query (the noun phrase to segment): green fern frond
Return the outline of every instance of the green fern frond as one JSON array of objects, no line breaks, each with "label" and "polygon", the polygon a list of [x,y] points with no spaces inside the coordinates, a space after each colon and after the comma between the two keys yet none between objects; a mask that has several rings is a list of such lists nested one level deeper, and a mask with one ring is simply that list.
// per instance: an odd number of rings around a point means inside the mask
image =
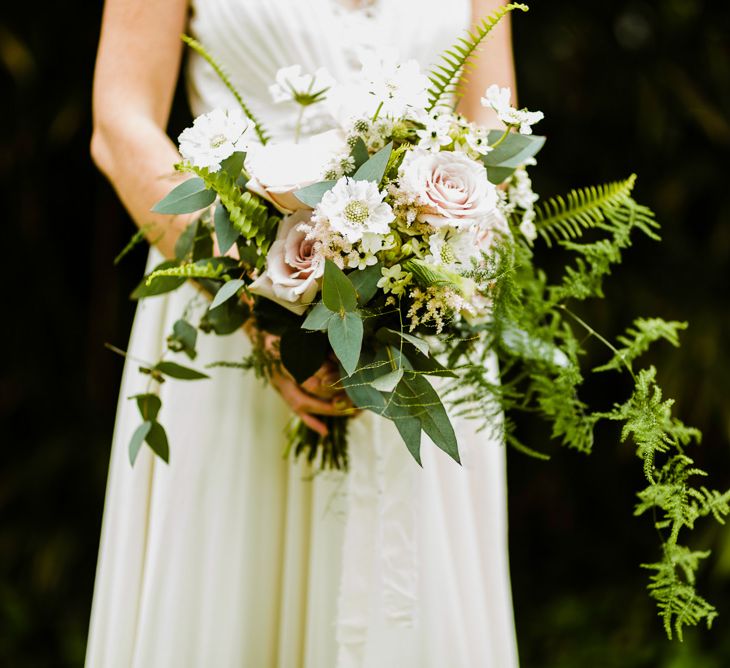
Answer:
[{"label": "green fern frond", "polygon": [[262,252],[266,252],[274,236],[280,218],[269,215],[269,209],[257,196],[247,191],[242,192],[234,179],[224,170],[212,173],[207,169],[183,163],[177,166],[180,171],[193,173],[200,177],[205,183],[206,187],[216,192],[221,202],[228,212],[233,227],[246,239],[255,239]]},{"label": "green fern frond", "polygon": [[440,105],[448,104],[448,98],[459,92],[460,81],[465,69],[468,69],[470,62],[481,43],[491,31],[505,15],[514,10],[529,11],[527,5],[519,3],[510,3],[498,9],[490,15],[484,18],[470,31],[442,54],[439,61],[431,70],[428,77],[431,82],[431,86],[428,91],[429,102],[426,108],[428,112]]},{"label": "green fern frond", "polygon": [[155,279],[159,277],[179,277],[203,279],[218,279],[226,271],[227,267],[224,263],[200,262],[202,263],[188,263],[173,267],[157,270],[149,274],[146,280],[146,284],[149,285]]},{"label": "green fern frond", "polygon": [[535,223],[537,230],[549,246],[555,241],[574,239],[580,236],[584,229],[595,227],[605,220],[608,212],[616,218],[640,215],[647,218],[644,222],[650,227],[654,226],[650,214],[643,210],[633,211],[632,207],[636,206],[630,196],[637,176],[632,175],[623,181],[573,190],[565,196],[554,197],[537,206]]},{"label": "green fern frond", "polygon": [[684,626],[694,626],[704,620],[709,629],[717,616],[717,612],[714,606],[697,594],[695,587],[695,574],[699,566],[699,561],[709,556],[709,551],[692,551],[683,545],[666,544],[662,561],[650,564],[642,564],[642,567],[654,571],[650,578],[649,590],[651,597],[655,599],[667,634],[670,640],[676,632],[679,641],[683,638],[682,630]]},{"label": "green fern frond", "polygon": [[612,358],[605,364],[592,369],[596,372],[611,370],[619,370],[625,365],[631,367],[631,363],[650,348],[651,344],[661,339],[665,340],[675,347],[679,347],[679,331],[687,328],[687,322],[667,321],[660,318],[639,318],[634,321],[633,327],[628,328],[625,335],[618,336],[616,340],[624,346],[617,349]]},{"label": "green fern frond", "polygon": [[195,39],[187,35],[183,34],[181,37],[182,41],[195,51],[199,55],[210,65],[226,87],[232,94],[246,116],[250,119],[254,126],[254,129],[261,143],[265,145],[270,138],[264,126],[257,118],[245,102],[240,94],[233,85],[228,74],[216,59]]}]

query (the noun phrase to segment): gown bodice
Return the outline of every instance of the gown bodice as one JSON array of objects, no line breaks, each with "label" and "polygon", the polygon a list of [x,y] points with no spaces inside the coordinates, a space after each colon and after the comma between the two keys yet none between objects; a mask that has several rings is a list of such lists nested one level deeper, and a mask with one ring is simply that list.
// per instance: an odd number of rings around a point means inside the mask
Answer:
[{"label": "gown bodice", "polygon": [[[189,31],[223,66],[248,105],[275,137],[282,138],[293,130],[296,114],[291,105],[272,103],[268,88],[273,82],[278,69],[298,63],[306,73],[325,67],[337,82],[348,83],[359,70],[358,52],[360,48],[396,47],[401,60],[416,59],[425,69],[466,30],[469,24],[471,11],[468,0],[378,0],[366,7],[355,9],[346,7],[343,0],[192,0]],[[196,54],[191,54],[188,64],[187,83],[193,112],[198,115],[218,106],[236,106],[230,94],[209,65]]]}]

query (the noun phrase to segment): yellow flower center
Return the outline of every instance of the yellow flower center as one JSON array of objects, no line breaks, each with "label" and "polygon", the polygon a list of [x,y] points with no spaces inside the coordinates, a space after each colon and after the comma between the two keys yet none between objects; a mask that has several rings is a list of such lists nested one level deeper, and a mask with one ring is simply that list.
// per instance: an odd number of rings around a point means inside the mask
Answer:
[{"label": "yellow flower center", "polygon": [[369,216],[369,210],[365,201],[359,200],[355,200],[348,202],[344,209],[344,216],[350,223],[358,225],[363,225]]}]

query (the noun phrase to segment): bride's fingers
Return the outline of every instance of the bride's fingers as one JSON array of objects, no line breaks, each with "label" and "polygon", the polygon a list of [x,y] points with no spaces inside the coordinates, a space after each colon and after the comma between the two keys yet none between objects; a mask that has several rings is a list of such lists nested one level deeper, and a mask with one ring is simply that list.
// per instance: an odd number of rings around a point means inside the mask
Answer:
[{"label": "bride's fingers", "polygon": [[336,407],[332,401],[322,399],[313,396],[309,394],[292,379],[282,376],[276,376],[272,379],[272,383],[295,412],[299,413],[302,412],[324,415],[337,415],[341,414],[341,410]]},{"label": "bride's fingers", "polygon": [[297,414],[305,425],[314,431],[322,436],[327,436],[328,430],[324,422],[305,412],[299,412]]}]

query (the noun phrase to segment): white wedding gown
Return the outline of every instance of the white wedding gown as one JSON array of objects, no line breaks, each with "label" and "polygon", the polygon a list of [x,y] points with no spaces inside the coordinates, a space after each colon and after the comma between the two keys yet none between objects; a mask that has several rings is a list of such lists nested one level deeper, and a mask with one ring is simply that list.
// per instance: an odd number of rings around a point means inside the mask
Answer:
[{"label": "white wedding gown", "polygon": [[[160,388],[164,406],[159,418],[167,430],[172,451],[169,466],[154,457],[145,445],[133,468],[128,461],[127,445],[140,420],[130,396],[145,391],[148,379],[129,361],[124,372],[111,459],[87,655],[89,668],[245,667],[262,668],[513,668],[517,662],[508,568],[504,445],[467,421],[455,421],[464,466],[458,466],[424,437],[422,469],[413,461],[392,424],[367,412],[355,419],[350,430],[351,462],[349,474],[327,473],[312,477],[307,468],[282,460],[283,430],[291,414],[278,395],[253,377],[237,370],[215,369],[209,381],[168,381]],[[368,11],[346,10],[334,0],[195,0],[189,30],[225,64],[239,90],[279,137],[291,131],[284,121],[293,111],[271,105],[267,89],[278,68],[299,62],[307,72],[324,65],[340,81],[353,76],[357,47],[397,43],[402,58],[414,57],[426,66],[469,25],[469,0],[381,0]],[[138,307],[129,348],[132,357],[155,362],[174,323],[197,294],[187,285],[173,294],[143,300]],[[188,74],[194,112],[232,103],[228,93],[203,60],[191,58]],[[242,332],[225,337],[201,335],[196,368],[218,360],[240,360],[250,347]],[[152,251],[150,267],[161,259]]]}]

